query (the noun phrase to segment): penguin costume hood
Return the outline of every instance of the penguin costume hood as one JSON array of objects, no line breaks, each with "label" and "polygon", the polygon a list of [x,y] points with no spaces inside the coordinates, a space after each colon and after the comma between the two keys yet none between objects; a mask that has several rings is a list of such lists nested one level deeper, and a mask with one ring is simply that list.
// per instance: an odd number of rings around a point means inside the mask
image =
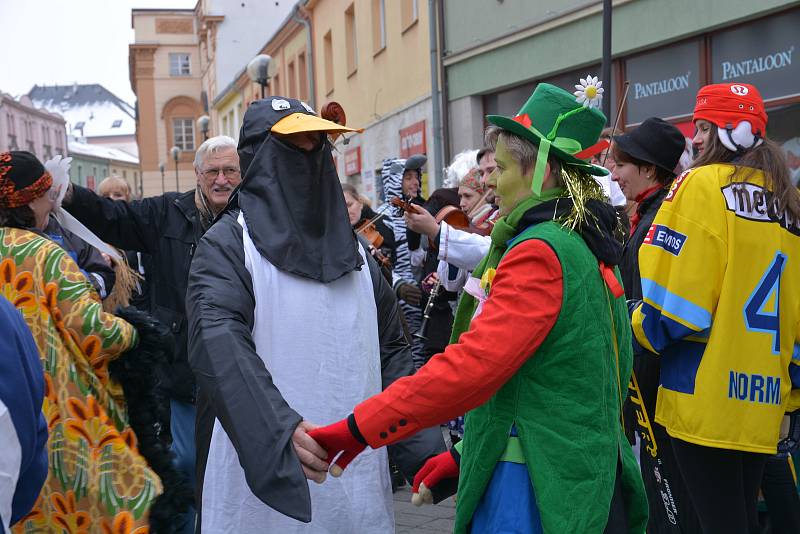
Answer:
[{"label": "penguin costume hood", "polygon": [[[229,204],[241,209],[252,239],[259,253],[279,270],[325,283],[333,281],[362,266],[363,261],[358,251],[356,238],[350,224],[331,150],[331,145],[326,134],[357,131],[318,117],[308,105],[298,100],[280,97],[271,97],[253,102],[245,113],[238,146],[243,182]],[[304,150],[287,141],[283,136],[305,132],[319,132],[319,140],[311,150]]]}]

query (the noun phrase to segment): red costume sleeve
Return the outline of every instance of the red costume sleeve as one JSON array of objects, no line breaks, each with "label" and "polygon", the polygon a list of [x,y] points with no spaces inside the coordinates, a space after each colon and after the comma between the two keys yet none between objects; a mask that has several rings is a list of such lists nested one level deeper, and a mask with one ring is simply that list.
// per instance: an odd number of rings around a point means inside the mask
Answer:
[{"label": "red costume sleeve", "polygon": [[561,265],[554,251],[542,240],[528,240],[514,247],[499,264],[489,295],[479,316],[472,321],[469,331],[461,335],[459,343],[448,346],[444,352],[436,355],[414,375],[399,379],[383,392],[364,401],[353,410],[357,426],[369,445],[375,448],[398,441],[423,429],[451,419],[483,404],[508,381],[544,341],[558,318],[561,309],[563,288]]}]

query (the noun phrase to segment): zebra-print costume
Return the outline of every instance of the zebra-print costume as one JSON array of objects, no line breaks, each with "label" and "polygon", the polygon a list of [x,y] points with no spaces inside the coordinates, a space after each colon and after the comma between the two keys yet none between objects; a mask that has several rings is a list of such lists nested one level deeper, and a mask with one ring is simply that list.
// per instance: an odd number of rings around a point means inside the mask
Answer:
[{"label": "zebra-print costume", "polygon": [[[403,283],[418,284],[413,275],[407,241],[406,224],[403,217],[392,217],[392,225],[396,243],[396,259],[392,269],[393,287],[395,291]],[[381,175],[383,183],[384,202],[396,197],[402,197],[402,180],[405,163],[405,159],[397,158],[388,158],[383,160]],[[411,305],[400,299],[400,304],[411,333],[417,332],[421,324],[422,314],[419,307]],[[416,369],[424,363],[422,355],[422,343],[418,338],[413,338],[412,352]]]}]

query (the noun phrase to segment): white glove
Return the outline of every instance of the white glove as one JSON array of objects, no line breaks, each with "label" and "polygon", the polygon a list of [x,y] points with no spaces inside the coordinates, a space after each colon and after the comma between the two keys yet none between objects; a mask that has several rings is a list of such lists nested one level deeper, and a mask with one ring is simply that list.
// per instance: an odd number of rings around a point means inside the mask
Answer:
[{"label": "white glove", "polygon": [[43,167],[52,175],[53,181],[53,185],[48,193],[51,199],[54,203],[54,212],[60,208],[69,184],[69,171],[72,157],[64,157],[57,155],[45,162]]},{"label": "white glove", "polygon": [[81,223],[61,207],[65,195],[69,184],[69,171],[72,158],[57,155],[44,163],[45,169],[52,175],[53,183],[48,193],[54,204],[53,213],[62,227],[68,230],[102,252],[117,260],[121,259],[120,254],[112,247],[106,244]]}]

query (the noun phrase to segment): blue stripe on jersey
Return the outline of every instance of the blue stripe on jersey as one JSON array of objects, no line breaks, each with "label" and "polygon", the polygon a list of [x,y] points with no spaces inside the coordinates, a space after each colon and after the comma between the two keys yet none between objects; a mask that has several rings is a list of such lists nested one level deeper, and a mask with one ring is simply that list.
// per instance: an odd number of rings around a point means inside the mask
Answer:
[{"label": "blue stripe on jersey", "polygon": [[702,331],[710,327],[712,322],[712,317],[710,312],[699,306],[673,293],[653,280],[642,278],[641,282],[643,295],[644,299],[651,302],[656,306],[670,315],[674,316],[687,323],[696,332]]},{"label": "blue stripe on jersey", "polygon": [[795,388],[800,388],[800,366],[794,363],[790,363],[789,368],[789,374],[791,379],[792,387]]},{"label": "blue stripe on jersey", "polygon": [[792,356],[792,360],[796,361],[800,361],[800,344],[796,343],[795,343]]},{"label": "blue stripe on jersey", "polygon": [[647,303],[643,302],[640,310],[644,317],[642,324],[642,330],[653,348],[659,353],[666,347],[689,336],[693,336],[699,334],[696,331],[670,318],[663,315],[659,309],[654,307]]},{"label": "blue stripe on jersey", "polygon": [[699,343],[684,340],[671,345],[664,349],[661,353],[661,367],[660,380],[663,387],[670,390],[693,395],[695,389],[696,375],[706,347],[706,343]]}]

